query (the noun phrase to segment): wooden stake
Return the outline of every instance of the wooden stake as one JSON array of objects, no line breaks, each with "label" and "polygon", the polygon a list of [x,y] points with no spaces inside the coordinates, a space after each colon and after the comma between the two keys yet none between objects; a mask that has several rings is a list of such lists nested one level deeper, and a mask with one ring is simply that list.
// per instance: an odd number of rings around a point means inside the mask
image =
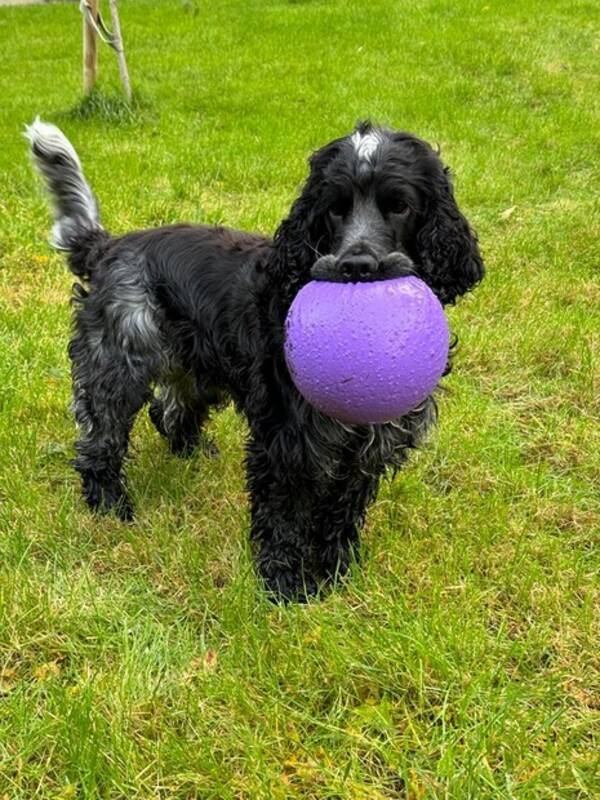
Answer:
[{"label": "wooden stake", "polygon": [[[97,75],[97,37],[96,30],[88,22],[84,14],[83,21],[83,78],[84,92],[86,95],[90,93],[94,87]],[[86,0],[94,20],[98,20],[98,0]]]},{"label": "wooden stake", "polygon": [[130,103],[132,99],[132,94],[127,65],[124,51],[117,5],[117,0],[109,0],[113,32],[113,45],[116,51],[118,59],[120,76],[127,101]]}]

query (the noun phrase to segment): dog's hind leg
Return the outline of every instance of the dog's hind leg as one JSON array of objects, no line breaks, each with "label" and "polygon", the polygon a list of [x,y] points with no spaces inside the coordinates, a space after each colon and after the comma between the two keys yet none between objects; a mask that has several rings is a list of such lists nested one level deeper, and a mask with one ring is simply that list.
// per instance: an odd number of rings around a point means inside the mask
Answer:
[{"label": "dog's hind leg", "polygon": [[152,399],[149,409],[150,418],[159,433],[167,439],[172,452],[181,457],[189,457],[199,446],[207,455],[214,456],[218,454],[218,449],[212,440],[203,433],[202,428],[208,417],[210,409],[218,400],[218,394],[208,386],[201,386],[195,376],[181,371],[175,371],[159,387],[158,394]]},{"label": "dog's hind leg", "polygon": [[150,383],[154,376],[149,362],[104,341],[100,331],[95,335],[88,331],[79,330],[71,341],[69,352],[71,357],[74,388],[73,408],[81,436],[76,443],[76,458],[73,464],[81,476],[84,499],[92,510],[102,512],[114,511],[122,520],[131,520],[134,514],[126,492],[123,470],[123,461],[126,455],[130,431],[137,413],[150,396]]}]

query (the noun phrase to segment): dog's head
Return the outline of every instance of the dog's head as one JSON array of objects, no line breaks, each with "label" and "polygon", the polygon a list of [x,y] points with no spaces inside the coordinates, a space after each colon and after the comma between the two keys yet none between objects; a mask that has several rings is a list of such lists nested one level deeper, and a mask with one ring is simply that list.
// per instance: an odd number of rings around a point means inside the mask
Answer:
[{"label": "dog's head", "polygon": [[336,140],[314,153],[310,160],[310,173],[302,192],[276,234],[275,240],[281,262],[278,280],[287,282],[293,291],[309,280],[349,281],[354,282],[385,279],[413,272],[426,281],[443,303],[452,303],[482,279],[484,270],[475,236],[456,204],[448,170],[435,152],[427,143],[408,133],[397,132],[363,123],[351,135]]}]

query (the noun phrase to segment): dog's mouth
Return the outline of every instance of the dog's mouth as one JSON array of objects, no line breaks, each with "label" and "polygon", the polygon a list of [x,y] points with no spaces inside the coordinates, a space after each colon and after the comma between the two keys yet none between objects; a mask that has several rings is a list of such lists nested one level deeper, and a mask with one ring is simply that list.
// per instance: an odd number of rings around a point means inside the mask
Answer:
[{"label": "dog's mouth", "polygon": [[344,283],[351,283],[370,282],[390,279],[417,274],[414,262],[406,254],[399,252],[392,252],[380,258],[372,251],[362,250],[358,252],[347,252],[340,256],[332,254],[322,256],[316,261],[311,269],[311,280]]}]

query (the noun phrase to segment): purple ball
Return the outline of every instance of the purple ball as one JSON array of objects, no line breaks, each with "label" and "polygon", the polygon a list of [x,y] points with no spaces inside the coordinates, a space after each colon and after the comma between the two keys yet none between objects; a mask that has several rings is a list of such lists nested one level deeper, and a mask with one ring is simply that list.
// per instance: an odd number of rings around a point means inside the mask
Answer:
[{"label": "purple ball", "polygon": [[449,329],[442,305],[426,284],[416,277],[409,276],[389,280],[358,283],[310,282],[299,291],[290,308],[286,321],[285,356],[289,371],[298,390],[311,404],[326,415],[351,424],[381,423],[400,417],[421,403],[435,388],[446,367],[449,349]]}]

